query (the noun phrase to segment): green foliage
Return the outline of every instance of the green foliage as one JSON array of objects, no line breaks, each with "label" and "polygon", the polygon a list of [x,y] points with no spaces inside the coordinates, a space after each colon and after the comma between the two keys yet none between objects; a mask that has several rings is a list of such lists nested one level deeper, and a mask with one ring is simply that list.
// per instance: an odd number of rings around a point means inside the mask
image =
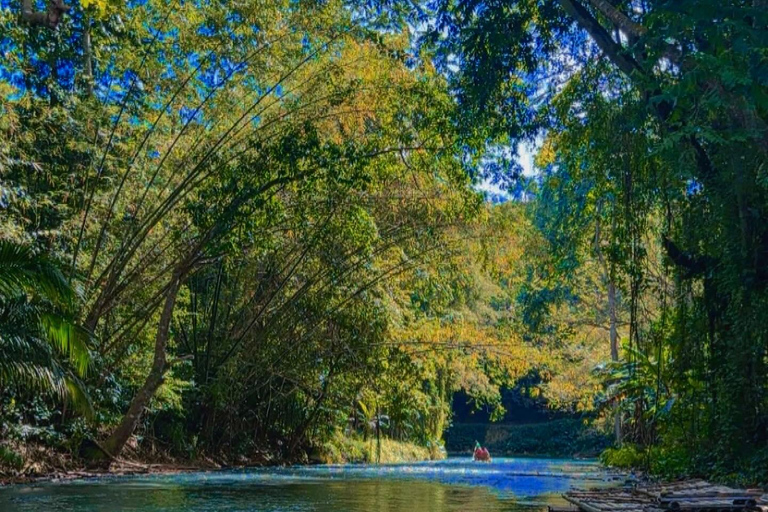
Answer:
[{"label": "green foliage", "polygon": [[91,359],[88,343],[89,335],[74,323],[70,315],[74,293],[57,267],[45,258],[34,254],[29,248],[6,240],[0,240],[0,334],[0,346],[4,356],[0,364],[0,386],[13,388],[19,391],[27,389],[46,393],[53,392],[70,401],[84,413],[90,415],[93,411],[89,396],[80,379],[86,375]]},{"label": "green foliage", "polygon": [[[413,442],[435,450],[449,418],[451,390],[471,384],[479,399],[492,399],[504,376],[490,380],[484,373],[492,354],[451,349],[452,357],[434,357],[401,344],[403,332],[421,333],[422,321],[450,322],[441,302],[449,296],[462,303],[473,286],[467,275],[445,273],[442,264],[458,242],[455,234],[479,215],[483,204],[455,153],[454,105],[444,78],[429,63],[413,64],[409,39],[401,34],[376,32],[340,2],[221,4],[169,6],[163,0],[127,5],[111,2],[80,2],[61,22],[57,32],[19,22],[18,4],[0,12],[0,23],[9,45],[0,73],[0,136],[9,143],[0,148],[0,227],[32,253],[67,263],[37,286],[58,287],[68,305],[28,314],[36,322],[16,323],[20,335],[1,339],[14,354],[15,386],[1,391],[23,405],[1,410],[14,424],[54,432],[71,441],[118,431],[131,405],[143,415],[137,425],[126,425],[133,447],[185,457],[212,454],[234,461],[267,451],[290,460],[348,428],[355,436]],[[94,430],[83,429],[66,409],[53,405],[45,418],[27,407],[37,379],[73,396],[94,396]],[[15,247],[2,254],[16,267],[0,267],[0,277],[16,289],[47,275]],[[426,311],[418,309],[410,290],[437,289]],[[28,341],[44,333],[48,342],[44,354]]]},{"label": "green foliage", "polygon": [[605,465],[622,469],[629,469],[642,468],[646,467],[648,458],[646,453],[633,445],[628,444],[618,448],[609,448],[602,452],[600,456],[600,461]]},{"label": "green foliage", "polygon": [[[768,195],[763,178],[767,157],[766,134],[768,84],[765,80],[768,14],[764,2],[704,0],[693,2],[646,2],[641,5],[573,0],[558,2],[458,2],[446,0],[430,4],[438,21],[425,38],[426,47],[436,50],[460,100],[466,138],[481,137],[486,144],[542,139],[537,162],[542,174],[536,192],[534,223],[546,241],[545,257],[533,261],[522,297],[525,321],[544,345],[566,347],[565,354],[578,354],[584,345],[581,325],[610,326],[620,361],[604,377],[603,413],[618,419],[624,442],[636,444],[646,455],[649,469],[668,474],[689,471],[712,475],[739,474],[751,449],[768,443],[768,360],[765,355],[767,278],[766,255]],[[474,122],[487,116],[490,121],[477,129]],[[614,289],[609,309],[604,290]]]},{"label": "green foliage", "polygon": [[[679,479],[705,476],[723,481],[731,480],[726,475],[720,474],[716,468],[709,468],[708,470],[698,469],[692,462],[690,454],[682,447],[666,445],[643,447],[628,443],[618,448],[610,448],[601,453],[600,461],[609,466],[627,470],[640,469],[667,479]],[[744,468],[742,485],[747,481],[759,481],[763,476],[758,473],[752,472]]]},{"label": "green foliage", "polygon": [[313,459],[320,462],[333,464],[348,463],[397,463],[430,460],[440,460],[446,456],[438,447],[426,447],[419,445],[385,438],[379,441],[372,439],[365,440],[355,436],[350,436],[337,432],[329,439],[317,447],[312,454]]},{"label": "green foliage", "polygon": [[[600,413],[606,425],[613,419],[626,447],[605,457],[634,465],[634,447],[653,472],[714,474],[729,479],[764,461],[768,418],[768,360],[766,356],[768,289],[766,12],[761,2],[718,1],[618,3],[538,1],[398,2],[314,2],[186,3],[170,10],[164,0],[127,4],[90,0],[77,3],[55,31],[20,22],[18,1],[0,11],[4,57],[0,67],[0,299],[0,384],[6,406],[0,413],[59,445],[93,434],[62,407],[34,402],[36,391],[53,392],[87,410],[92,396],[99,436],[121,424],[147,448],[155,443],[186,457],[210,452],[250,456],[266,449],[287,458],[338,439],[339,435],[413,442],[435,450],[450,419],[451,396],[459,389],[501,418],[501,389],[532,373],[539,377],[529,390],[553,408]],[[599,449],[604,438],[567,422],[519,432],[497,445],[501,451],[550,454]],[[523,142],[537,141],[539,177],[520,184],[525,203],[486,207],[472,186],[484,181],[505,184],[520,171],[509,156]],[[129,407],[144,414],[137,426],[125,413]],[[404,23],[424,28],[412,41]]]},{"label": "green foliage", "polygon": [[24,464],[24,460],[22,456],[6,446],[0,445],[0,470],[21,470]]},{"label": "green foliage", "polygon": [[31,247],[7,240],[0,240],[0,261],[2,265],[0,269],[0,293],[3,297],[12,298],[24,294],[35,294],[61,307],[71,307],[74,298],[74,294],[59,268],[43,255],[35,254]]}]

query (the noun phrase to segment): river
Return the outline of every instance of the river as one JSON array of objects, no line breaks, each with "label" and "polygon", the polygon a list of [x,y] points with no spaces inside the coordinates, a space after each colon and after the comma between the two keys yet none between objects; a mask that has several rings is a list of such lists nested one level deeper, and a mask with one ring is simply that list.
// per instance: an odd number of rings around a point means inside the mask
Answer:
[{"label": "river", "polygon": [[616,483],[594,462],[549,459],[499,458],[489,464],[475,463],[467,458],[450,458],[446,461],[389,465],[343,465],[256,469],[145,476],[116,477],[14,486],[0,490],[0,511],[5,512],[128,512],[244,512],[248,511],[273,512],[409,512],[422,511],[449,512],[545,511],[547,504],[563,504],[560,494],[571,487],[597,487]]}]

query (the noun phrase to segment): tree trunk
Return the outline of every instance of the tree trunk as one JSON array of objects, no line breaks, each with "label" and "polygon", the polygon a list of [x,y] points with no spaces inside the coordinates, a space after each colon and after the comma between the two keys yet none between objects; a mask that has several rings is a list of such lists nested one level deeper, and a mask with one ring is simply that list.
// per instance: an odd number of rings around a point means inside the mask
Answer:
[{"label": "tree trunk", "polygon": [[[619,361],[618,330],[616,296],[615,271],[613,263],[607,263],[601,248],[602,238],[602,234],[600,220],[601,205],[598,205],[598,209],[597,213],[598,219],[595,230],[594,249],[601,267],[604,273],[604,278],[608,283],[608,294],[607,299],[608,305],[609,327],[609,336],[611,356],[611,360],[615,362]],[[621,443],[622,439],[622,427],[621,414],[618,406],[615,411],[614,426],[614,432],[617,445]],[[615,231],[615,217],[614,219],[612,231]]]},{"label": "tree trunk", "polygon": [[621,45],[615,42],[603,26],[586,10],[582,4],[575,0],[557,0],[563,8],[590,36],[595,43],[614,64],[624,73],[630,77],[636,73],[644,74],[640,65],[630,56],[626,54]]},{"label": "tree trunk", "polygon": [[[617,323],[616,302],[616,287],[612,276],[609,276],[608,295],[608,302],[610,329],[610,340],[611,358],[613,362],[619,362],[619,357]],[[617,407],[614,420],[614,431],[616,444],[620,445],[622,441],[622,424],[620,411]]]},{"label": "tree trunk", "polygon": [[84,15],[83,24],[82,48],[83,54],[83,72],[86,91],[89,96],[93,94],[94,79],[93,76],[93,67],[92,46],[91,37],[90,18],[86,15]]},{"label": "tree trunk", "polygon": [[290,441],[288,451],[288,456],[292,457],[299,445],[306,431],[314,421],[319,413],[322,405],[326,397],[330,382],[333,377],[335,370],[335,363],[332,363],[328,374],[324,381],[320,391],[317,396],[315,402],[315,406],[302,423],[294,432]]},{"label": "tree trunk", "polygon": [[150,400],[162,383],[167,366],[166,351],[172,317],[179,289],[183,281],[184,273],[178,270],[172,276],[170,285],[167,292],[164,307],[160,318],[156,335],[153,366],[143,385],[133,399],[127,412],[118,426],[104,444],[104,448],[108,456],[115,457],[119,455],[136,428],[143,412]]},{"label": "tree trunk", "polygon": [[612,361],[616,362],[619,360],[618,341],[617,324],[616,301],[616,287],[612,278],[610,278],[608,289],[608,301],[610,330],[610,339],[611,357]]}]

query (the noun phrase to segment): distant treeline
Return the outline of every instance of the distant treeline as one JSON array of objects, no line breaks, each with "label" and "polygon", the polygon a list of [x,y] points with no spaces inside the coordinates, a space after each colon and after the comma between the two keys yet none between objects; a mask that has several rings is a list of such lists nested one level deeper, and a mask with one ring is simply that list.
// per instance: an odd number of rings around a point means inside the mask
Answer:
[{"label": "distant treeline", "polygon": [[445,431],[445,447],[449,454],[470,454],[476,440],[488,448],[492,456],[534,456],[564,458],[596,458],[607,448],[612,446],[612,438],[608,432],[578,418],[553,420],[541,423],[523,424],[510,424],[456,423]]}]

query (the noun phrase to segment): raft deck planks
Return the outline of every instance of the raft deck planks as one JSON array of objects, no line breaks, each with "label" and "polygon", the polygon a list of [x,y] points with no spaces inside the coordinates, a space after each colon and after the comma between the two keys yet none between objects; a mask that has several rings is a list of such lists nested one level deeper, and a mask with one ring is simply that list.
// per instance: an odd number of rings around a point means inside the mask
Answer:
[{"label": "raft deck planks", "polygon": [[768,500],[759,489],[741,490],[713,484],[700,480],[693,480],[668,484],[660,484],[637,487],[587,490],[574,490],[565,494],[564,498],[584,512],[662,512],[672,510],[681,510],[701,512],[742,511],[768,511]]}]

